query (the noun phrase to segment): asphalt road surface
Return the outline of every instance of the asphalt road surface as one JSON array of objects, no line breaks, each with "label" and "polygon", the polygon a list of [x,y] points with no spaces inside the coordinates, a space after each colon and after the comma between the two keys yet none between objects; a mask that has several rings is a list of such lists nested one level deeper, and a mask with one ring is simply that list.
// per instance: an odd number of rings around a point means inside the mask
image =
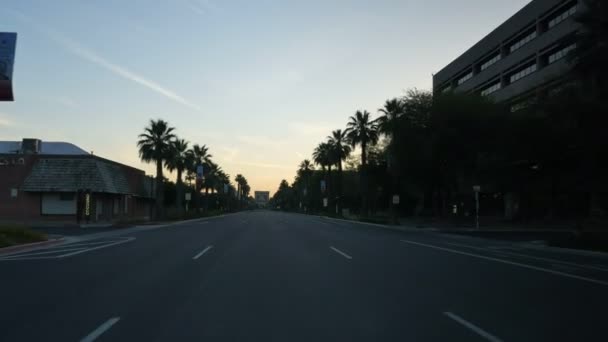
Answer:
[{"label": "asphalt road surface", "polygon": [[255,211],[152,229],[120,232],[35,251],[0,256],[0,341],[481,341],[608,341],[606,310],[608,306],[608,258],[532,249],[512,243],[418,231],[397,232],[358,224],[309,216],[263,211]]}]

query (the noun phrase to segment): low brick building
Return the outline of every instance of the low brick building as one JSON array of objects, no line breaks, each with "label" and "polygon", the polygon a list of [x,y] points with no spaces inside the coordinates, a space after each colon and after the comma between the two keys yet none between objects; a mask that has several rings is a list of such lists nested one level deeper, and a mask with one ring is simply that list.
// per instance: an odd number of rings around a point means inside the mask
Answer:
[{"label": "low brick building", "polygon": [[32,223],[91,223],[128,221],[149,219],[153,207],[154,181],[141,170],[90,154],[72,144],[60,142],[45,142],[35,139],[24,139],[20,142],[0,142],[0,221]]}]

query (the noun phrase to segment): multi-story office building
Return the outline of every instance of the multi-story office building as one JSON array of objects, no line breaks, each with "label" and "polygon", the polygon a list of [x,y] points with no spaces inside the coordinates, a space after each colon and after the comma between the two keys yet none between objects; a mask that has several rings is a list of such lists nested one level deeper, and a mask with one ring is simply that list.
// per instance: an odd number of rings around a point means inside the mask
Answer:
[{"label": "multi-story office building", "polygon": [[575,43],[571,38],[581,26],[574,19],[575,14],[583,9],[583,0],[534,0],[459,57],[433,76],[433,88],[436,93],[452,91],[474,93],[490,96],[499,102],[508,104],[513,112],[524,107],[529,101],[560,86],[570,67],[566,55],[576,47]]}]

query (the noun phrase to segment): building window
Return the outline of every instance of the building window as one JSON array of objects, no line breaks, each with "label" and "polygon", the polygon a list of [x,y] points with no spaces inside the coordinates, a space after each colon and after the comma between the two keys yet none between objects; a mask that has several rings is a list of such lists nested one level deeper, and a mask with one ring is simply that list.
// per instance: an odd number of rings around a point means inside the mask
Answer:
[{"label": "building window", "polygon": [[573,6],[556,16],[548,22],[548,28],[550,29],[567,19],[569,17],[575,14],[577,10],[577,4],[574,4]]},{"label": "building window", "polygon": [[517,81],[537,71],[537,64],[535,63],[533,64],[528,66],[522,69],[521,69],[510,76],[510,83],[516,82]]},{"label": "building window", "polygon": [[59,200],[62,201],[74,201],[75,194],[73,193],[59,193]]},{"label": "building window", "polygon": [[499,52],[498,54],[491,58],[485,62],[480,66],[481,71],[485,70],[486,69],[497,62],[501,59],[501,56]]},{"label": "building window", "polygon": [[484,96],[490,95],[491,94],[501,89],[501,83],[499,82],[496,83],[487,87],[481,91],[481,95]]},{"label": "building window", "polygon": [[460,85],[471,79],[473,77],[473,73],[472,71],[463,76],[459,79],[458,78],[457,84]]},{"label": "building window", "polygon": [[576,48],[576,44],[572,44],[559,50],[553,53],[548,56],[548,63],[551,64],[565,57],[568,53]]},{"label": "building window", "polygon": [[531,41],[537,37],[537,31],[533,31],[517,41],[511,45],[510,45],[509,49],[511,53],[515,51]]}]

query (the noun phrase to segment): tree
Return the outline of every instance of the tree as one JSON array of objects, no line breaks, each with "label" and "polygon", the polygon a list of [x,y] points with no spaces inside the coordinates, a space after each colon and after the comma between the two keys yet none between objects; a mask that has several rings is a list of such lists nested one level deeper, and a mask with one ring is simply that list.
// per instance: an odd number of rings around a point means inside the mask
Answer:
[{"label": "tree", "polygon": [[306,209],[310,208],[310,197],[311,199],[310,191],[311,193],[310,184],[310,176],[314,170],[314,166],[309,159],[305,159],[300,163],[298,171],[298,176],[304,177],[305,188],[305,192],[304,197]]},{"label": "tree", "polygon": [[[196,168],[200,165],[204,166],[205,169],[211,161],[212,156],[209,152],[207,145],[202,145],[194,144],[190,152],[191,157],[192,161],[192,165],[191,172],[196,174]],[[196,191],[195,192],[197,207],[200,211],[201,207],[201,196],[200,192],[202,188],[203,184],[197,182],[195,186]]]},{"label": "tree", "polygon": [[[331,179],[332,149],[330,143],[324,142],[318,145],[313,152],[313,159],[316,164],[320,165],[322,169],[326,187],[325,192],[330,193],[331,189],[331,185],[330,183]],[[327,167],[327,175],[325,173]]]},{"label": "tree", "polygon": [[188,142],[183,139],[173,139],[170,144],[169,154],[165,162],[167,169],[172,172],[177,171],[176,182],[176,204],[178,212],[178,216],[182,218],[183,212],[183,196],[184,198],[183,190],[182,175],[183,171],[192,167],[188,164],[192,161],[188,148]]},{"label": "tree", "polygon": [[277,191],[273,196],[271,200],[272,206],[280,208],[278,209],[287,210],[292,209],[291,206],[293,192],[287,180],[283,179],[280,183],[279,187]]},{"label": "tree", "polygon": [[383,107],[377,110],[383,114],[375,120],[379,132],[382,133],[390,139],[393,139],[398,133],[398,120],[404,112],[403,103],[400,99],[394,98],[386,101]]},{"label": "tree", "polygon": [[169,126],[167,122],[160,119],[158,121],[150,120],[149,126],[144,129],[144,133],[140,134],[137,144],[139,151],[139,156],[141,160],[147,163],[153,162],[156,163],[156,217],[160,219],[163,215],[163,164],[166,160],[170,150],[171,142],[176,136],[173,134],[174,128]]},{"label": "tree", "polygon": [[242,206],[243,199],[245,187],[247,184],[247,180],[241,174],[237,174],[235,178],[235,182],[237,183],[237,196],[239,200],[239,206]]},{"label": "tree", "polygon": [[340,129],[333,131],[331,136],[328,136],[328,142],[331,147],[331,157],[330,164],[337,164],[338,168],[338,177],[336,189],[337,191],[337,196],[336,200],[338,213],[341,214],[342,208],[341,204],[342,198],[342,163],[351,152],[351,147],[347,143],[347,139],[346,132]]},{"label": "tree", "polygon": [[351,116],[346,129],[347,138],[353,148],[355,148],[358,144],[361,148],[361,156],[360,183],[362,195],[362,204],[363,212],[367,213],[368,209],[367,205],[369,192],[367,178],[367,147],[370,145],[375,145],[378,141],[379,136],[377,127],[375,122],[370,119],[370,113],[366,111],[357,111],[354,116]]},{"label": "tree", "polygon": [[[397,141],[399,132],[399,121],[404,111],[403,103],[401,99],[394,98],[386,101],[383,107],[377,110],[383,114],[375,120],[379,133],[383,134],[390,140],[387,149],[388,155],[387,170],[391,179],[391,194],[398,194],[399,192],[398,175],[397,177],[398,168],[396,164],[397,160],[397,155],[398,145]],[[397,220],[397,214],[391,199],[389,199],[394,222]]]}]

